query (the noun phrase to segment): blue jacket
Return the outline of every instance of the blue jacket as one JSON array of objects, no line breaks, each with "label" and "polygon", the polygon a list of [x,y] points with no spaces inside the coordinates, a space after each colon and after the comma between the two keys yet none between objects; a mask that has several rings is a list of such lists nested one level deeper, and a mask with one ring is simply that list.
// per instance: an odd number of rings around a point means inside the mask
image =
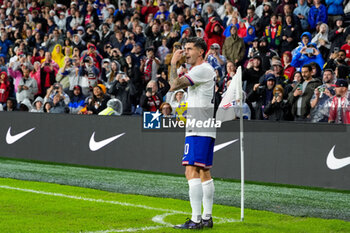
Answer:
[{"label": "blue jacket", "polygon": [[12,44],[11,40],[7,39],[4,41],[0,40],[0,48],[1,46],[0,54],[2,54],[6,56],[8,52],[9,48]]},{"label": "blue jacket", "polygon": [[328,15],[342,15],[344,14],[343,9],[343,0],[326,0],[326,3],[328,7]]},{"label": "blue jacket", "polygon": [[299,46],[295,48],[292,52],[292,54],[293,56],[300,52],[301,49],[305,46],[302,41],[302,39],[301,41],[302,37],[306,35],[307,37],[308,35],[309,41],[308,45],[309,43],[310,45],[312,38],[312,36],[310,32],[304,32],[300,37],[301,42],[299,42]]},{"label": "blue jacket", "polygon": [[296,68],[300,68],[305,65],[309,64],[313,62],[315,62],[319,65],[322,70],[324,65],[324,60],[323,60],[321,52],[319,55],[310,57],[304,54],[302,54],[299,52],[295,54],[292,59],[291,66],[292,66]]},{"label": "blue jacket", "polygon": [[327,24],[328,19],[327,16],[327,9],[325,5],[321,4],[319,8],[317,8],[314,6],[311,7],[309,13],[308,17],[308,21],[310,26],[310,29],[315,29],[318,22],[322,22]]}]

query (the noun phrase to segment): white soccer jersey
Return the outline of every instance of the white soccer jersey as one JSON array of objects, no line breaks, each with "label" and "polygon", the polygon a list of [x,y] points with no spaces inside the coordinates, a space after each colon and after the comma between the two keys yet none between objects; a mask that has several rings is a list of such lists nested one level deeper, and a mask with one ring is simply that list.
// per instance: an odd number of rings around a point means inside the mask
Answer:
[{"label": "white soccer jersey", "polygon": [[[187,101],[188,103],[186,130],[186,136],[203,136],[215,138],[216,134],[216,130],[213,126],[215,123],[214,118],[214,103],[215,82],[216,74],[214,70],[210,64],[205,62],[200,65],[195,66],[184,76],[189,80],[191,85],[188,89]],[[202,123],[196,123],[200,120]],[[202,126],[203,121],[206,123]],[[208,125],[208,120],[209,122],[209,128]]]}]

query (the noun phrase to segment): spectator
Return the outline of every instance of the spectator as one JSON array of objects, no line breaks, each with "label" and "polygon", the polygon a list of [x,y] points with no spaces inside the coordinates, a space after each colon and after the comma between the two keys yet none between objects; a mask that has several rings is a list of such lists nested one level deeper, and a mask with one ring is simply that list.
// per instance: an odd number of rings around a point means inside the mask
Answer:
[{"label": "spectator", "polygon": [[271,49],[278,50],[279,47],[281,42],[282,28],[282,27],[278,21],[277,20],[277,16],[273,14],[270,16],[270,20],[271,20],[269,25],[265,27],[265,31],[264,34],[266,37],[268,41],[269,46]]},{"label": "spectator", "polygon": [[149,81],[146,87],[146,92],[141,96],[140,103],[141,108],[142,106],[143,111],[149,111],[154,112],[158,110],[159,110],[160,106],[162,103],[163,98],[166,94],[170,88],[170,87],[169,83],[161,78],[158,80],[165,86],[161,88],[158,88],[157,81],[153,80]]},{"label": "spectator", "polygon": [[78,74],[77,69],[79,68],[73,66],[73,62],[71,58],[67,57],[65,57],[63,65],[56,75],[56,82],[60,83],[62,85],[63,89],[69,89],[71,92],[73,89],[73,87],[79,83]]},{"label": "spectator", "polygon": [[163,102],[160,107],[159,109],[162,114],[162,117],[173,117],[173,113],[172,115],[173,109],[169,103],[165,102]]},{"label": "spectator", "polygon": [[282,29],[281,40],[281,52],[283,53],[287,51],[292,51],[297,45],[298,37],[300,29],[297,24],[296,25],[293,19],[292,15],[286,15],[285,18],[285,22]]},{"label": "spectator", "polygon": [[335,78],[334,73],[332,70],[328,69],[323,71],[323,84],[315,89],[314,93],[311,99],[310,106],[311,104],[311,122],[328,122],[329,110],[330,104],[330,100],[335,94],[334,88],[332,87],[335,82]]},{"label": "spectator", "polygon": [[265,120],[267,119],[267,115],[264,112],[265,107],[272,101],[273,97],[273,91],[276,84],[276,80],[273,74],[267,74],[263,82],[255,84],[252,91],[248,94],[247,99],[247,101],[251,103],[256,102],[255,108],[250,110],[255,110],[253,111],[252,112],[252,119]]},{"label": "spectator", "polygon": [[2,71],[0,74],[0,105],[2,105],[6,104],[8,98],[10,94],[10,83],[8,79],[8,76],[6,72]]},{"label": "spectator", "polygon": [[89,56],[87,56],[83,59],[83,63],[80,67],[78,73],[79,78],[80,82],[79,84],[82,88],[82,91],[85,96],[89,95],[90,92],[95,85],[96,87],[99,71],[94,64],[93,58]]},{"label": "spectator", "polygon": [[219,72],[220,77],[223,77],[225,69],[226,59],[223,55],[220,54],[220,45],[216,43],[215,43],[211,45],[210,48],[207,53],[205,58],[212,67]]},{"label": "spectator", "polygon": [[146,59],[142,60],[141,59],[141,64],[140,69],[143,73],[143,82],[145,86],[150,80],[155,80],[157,75],[157,73],[160,63],[159,59],[155,57],[154,52],[154,48],[152,47],[150,47],[146,49]]},{"label": "spectator", "polygon": [[311,43],[313,43],[317,45],[317,48],[320,52],[321,53],[324,60],[327,60],[331,45],[328,40],[328,34],[329,28],[328,30],[328,25],[324,23],[322,23],[319,28],[319,32],[315,35],[311,41]]},{"label": "spectator", "polygon": [[119,114],[127,115],[131,115],[132,113],[132,101],[135,94],[136,96],[136,91],[135,87],[129,77],[124,73],[120,73],[116,75],[116,79],[115,80],[112,84],[110,89],[108,93],[112,95],[122,103],[122,110]]},{"label": "spectator", "polygon": [[43,99],[41,96],[38,96],[34,101],[32,105],[32,107],[30,111],[31,112],[39,113],[43,113],[44,112],[43,107],[44,100]]},{"label": "spectator", "polygon": [[299,18],[301,25],[302,30],[304,31],[308,29],[309,25],[308,21],[308,17],[310,9],[307,4],[307,1],[305,0],[298,0],[298,7],[295,8],[293,12],[293,14],[297,16]]},{"label": "spectator", "polygon": [[259,51],[256,55],[260,56],[262,61],[262,69],[265,70],[269,70],[270,68],[270,60],[272,60],[272,57],[277,56],[278,56],[278,54],[277,52],[273,50],[268,48],[267,39],[266,37],[262,37],[259,41]]},{"label": "spectator", "polygon": [[50,113],[68,113],[69,111],[69,110],[66,105],[63,99],[63,98],[60,93],[56,93],[53,97],[52,105],[50,109]]},{"label": "spectator", "polygon": [[41,71],[41,65],[39,61],[35,61],[37,62],[34,62],[34,69],[29,73],[31,74],[29,74],[32,79],[36,80],[38,88],[38,92],[34,95],[40,95],[40,96],[42,95],[41,84],[41,79],[40,75]]},{"label": "spectator", "polygon": [[53,99],[56,94],[60,94],[60,99],[64,101],[66,106],[67,105],[68,105],[70,101],[69,95],[66,93],[64,91],[62,87],[63,86],[58,83],[56,83],[53,85],[48,89],[47,90],[44,100],[44,102],[53,102]]},{"label": "spectator", "polygon": [[110,115],[119,116],[122,114],[123,107],[122,102],[118,99],[110,99],[107,103],[107,108],[100,112],[98,115],[105,115],[112,116]]},{"label": "spectator", "polygon": [[183,90],[182,89],[175,91],[172,95],[170,101],[170,105],[172,109],[172,114],[176,114],[175,113],[176,108],[178,108],[180,104],[185,103],[187,98],[187,93]]},{"label": "spectator", "polygon": [[345,28],[344,23],[344,21],[342,17],[338,17],[335,21],[335,28],[329,32],[329,42],[331,42],[330,52],[332,53],[335,52],[339,51],[339,49],[344,43],[346,38],[349,33],[350,28]]},{"label": "spectator", "polygon": [[324,67],[326,68],[324,69],[333,69],[331,70],[335,71],[337,67],[341,65],[348,66],[348,64],[346,60],[346,52],[343,50],[338,51],[340,52],[335,52],[330,55],[330,57]]},{"label": "spectator", "polygon": [[242,76],[242,81],[246,81],[246,85],[245,90],[246,93],[250,93],[252,91],[255,84],[259,83],[260,77],[262,77],[264,73],[264,71],[262,68],[262,60],[260,56],[257,55],[250,59],[245,70],[243,71]]},{"label": "spectator", "polygon": [[292,78],[295,71],[296,70],[295,67],[291,66],[292,56],[290,51],[287,51],[283,53],[282,58],[283,73],[283,75],[285,78],[285,80],[289,80],[289,82],[292,82],[293,80]]},{"label": "spectator", "polygon": [[335,88],[335,95],[331,100],[329,116],[328,122],[331,123],[350,124],[350,112],[348,94],[348,81],[347,81],[343,79],[339,79],[336,81]]},{"label": "spectator", "polygon": [[154,5],[154,1],[152,0],[147,0],[147,5],[143,7],[142,6],[141,12],[142,18],[143,16],[144,21],[146,24],[151,23],[148,21],[148,17],[151,13],[152,17],[156,14],[159,9],[158,7]]},{"label": "spectator", "polygon": [[21,103],[24,99],[28,99],[32,101],[34,100],[34,96],[38,91],[37,83],[35,79],[30,78],[29,75],[30,71],[28,67],[24,66],[22,70],[23,74],[23,75],[19,83],[16,95],[17,102]]},{"label": "spectator", "polygon": [[350,36],[349,34],[346,38],[346,44],[345,44],[341,46],[341,50],[344,50],[346,53],[346,58],[350,59],[348,58],[350,58]]},{"label": "spectator", "polygon": [[51,53],[49,52],[45,52],[45,58],[42,63],[41,65],[40,74],[41,79],[40,84],[41,82],[41,87],[42,95],[44,95],[45,94],[47,89],[51,87],[55,82],[55,77],[59,69],[59,66],[52,60]]},{"label": "spectator", "polygon": [[168,19],[170,12],[167,10],[166,5],[164,2],[161,2],[159,5],[159,10],[155,13],[154,18],[154,19],[167,20],[168,20]]},{"label": "spectator", "polygon": [[72,91],[69,92],[69,95],[70,101],[68,105],[69,109],[69,112],[72,114],[77,114],[85,105],[85,99],[86,97],[82,94],[82,90],[80,86],[79,85],[75,85],[77,86],[74,86]]},{"label": "spectator", "polygon": [[98,85],[93,88],[93,94],[91,103],[88,104],[87,109],[87,114],[89,115],[93,114],[97,114],[99,113],[106,108],[107,108],[107,103],[110,98],[109,96],[104,93],[102,87]]},{"label": "spectator", "polygon": [[247,16],[242,20],[244,20],[248,23],[249,23],[250,26],[254,27],[254,30],[258,24],[259,18],[255,12],[255,7],[252,5],[250,5],[247,10]]},{"label": "spectator", "polygon": [[322,22],[327,24],[328,20],[327,19],[327,10],[326,6],[321,3],[321,0],[313,0],[313,4],[315,4],[310,8],[308,18],[308,22],[311,30],[313,31],[316,29],[316,25],[318,22]]},{"label": "spectator", "polygon": [[309,65],[304,65],[301,72],[302,76],[302,82],[295,86],[289,95],[288,100],[292,107],[292,113],[295,121],[306,121],[310,120],[310,112],[311,108],[310,101],[314,93],[315,88],[319,86],[322,83],[318,80],[312,78],[312,67]]},{"label": "spectator", "polygon": [[336,18],[337,17],[341,16],[344,14],[343,7],[343,0],[326,0],[325,2],[327,6],[328,20],[328,24],[331,28],[332,27],[334,26],[334,22]]},{"label": "spectator", "polygon": [[219,44],[219,45],[221,48],[225,40],[225,38],[223,35],[224,30],[223,26],[219,23],[215,17],[211,17],[208,24],[206,25],[205,30],[205,34],[208,40],[207,45],[208,50],[209,50],[211,45],[215,43]]},{"label": "spectator", "polygon": [[158,48],[161,44],[161,33],[159,24],[154,20],[146,27],[145,31],[146,39],[145,47],[147,48],[150,47],[154,47],[154,48],[156,52]]},{"label": "spectator", "polygon": [[258,29],[257,27],[259,34],[258,32],[258,37],[262,36],[262,34],[266,27],[270,24],[271,16],[273,14],[272,7],[271,3],[268,1],[264,1],[263,6],[263,11],[262,15],[259,20],[258,23]]},{"label": "spectator", "polygon": [[256,37],[255,32],[255,28],[253,26],[249,26],[247,30],[247,34],[246,37],[243,38],[245,43],[246,48],[248,48],[252,47],[253,42]]},{"label": "spectator", "polygon": [[297,69],[313,62],[317,63],[321,68],[322,69],[324,65],[324,61],[322,57],[322,55],[319,50],[314,47],[313,44],[311,44],[306,47],[303,47],[299,52],[294,55],[292,59],[291,66],[295,67]]},{"label": "spectator", "polygon": [[223,54],[227,59],[232,61],[236,64],[241,62],[243,59],[245,55],[245,47],[243,39],[238,37],[237,32],[237,28],[234,24],[231,28],[230,33],[231,31],[231,36],[227,38],[226,39],[223,46]]},{"label": "spectator", "polygon": [[4,107],[4,111],[15,111],[19,110],[17,108],[17,102],[15,98],[11,97],[9,97],[6,102],[6,106]]},{"label": "spectator", "polygon": [[64,54],[62,52],[62,46],[60,44],[56,44],[54,47],[54,48],[51,54],[52,54],[52,60],[61,68],[63,66],[64,62]]},{"label": "spectator", "polygon": [[290,105],[287,100],[285,102],[283,98],[284,94],[284,90],[282,86],[280,85],[276,85],[273,91],[273,97],[271,103],[268,104],[264,110],[264,113],[270,121],[288,121],[293,119],[291,115],[290,109]]}]

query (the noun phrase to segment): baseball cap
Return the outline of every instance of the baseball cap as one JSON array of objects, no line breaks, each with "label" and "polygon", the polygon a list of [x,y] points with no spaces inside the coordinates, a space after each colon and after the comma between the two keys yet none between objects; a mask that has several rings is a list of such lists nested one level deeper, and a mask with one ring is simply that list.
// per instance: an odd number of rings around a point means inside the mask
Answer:
[{"label": "baseball cap", "polygon": [[266,2],[262,4],[264,5],[262,6],[267,5],[271,7],[272,7],[272,6],[270,2]]},{"label": "baseball cap", "polygon": [[212,49],[220,49],[220,45],[218,43],[214,43],[209,47]]},{"label": "baseball cap", "polygon": [[271,63],[271,66],[281,66],[282,68],[282,64],[281,61],[277,60],[273,60]]},{"label": "baseball cap", "polygon": [[266,81],[267,81],[271,80],[276,81],[276,79],[274,75],[272,74],[268,74],[266,77]]},{"label": "baseball cap", "polygon": [[85,27],[79,26],[78,26],[77,30],[80,31],[78,30],[85,31],[84,28]]},{"label": "baseball cap", "polygon": [[349,85],[347,81],[344,79],[338,79],[335,84],[334,86],[337,87],[344,87],[348,88],[348,84]]}]

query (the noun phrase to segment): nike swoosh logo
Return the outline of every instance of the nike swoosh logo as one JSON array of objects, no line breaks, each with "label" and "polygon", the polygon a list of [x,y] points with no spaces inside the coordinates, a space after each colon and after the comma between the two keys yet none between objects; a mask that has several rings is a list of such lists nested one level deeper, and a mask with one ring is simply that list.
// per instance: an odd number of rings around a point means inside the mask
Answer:
[{"label": "nike swoosh logo", "polygon": [[28,134],[36,128],[34,128],[30,129],[21,133],[15,135],[11,135],[11,127],[9,127],[9,128],[6,135],[6,140],[7,144],[12,144],[14,143],[23,137]]},{"label": "nike swoosh logo", "polygon": [[240,139],[237,139],[224,143],[217,145],[214,146],[214,152],[215,152],[224,148],[225,147],[229,146],[229,145],[234,143],[238,141]]},{"label": "nike swoosh logo", "polygon": [[94,131],[90,139],[89,143],[89,147],[91,151],[96,151],[107,145],[115,140],[120,137],[124,135],[125,133],[120,134],[106,139],[98,142],[96,142],[94,138],[95,134],[95,132]]},{"label": "nike swoosh logo", "polygon": [[339,159],[334,156],[334,154],[335,144],[332,149],[330,151],[328,155],[326,163],[329,169],[334,170],[336,170],[344,167],[348,165],[350,165],[350,157],[346,157],[346,158]]}]

